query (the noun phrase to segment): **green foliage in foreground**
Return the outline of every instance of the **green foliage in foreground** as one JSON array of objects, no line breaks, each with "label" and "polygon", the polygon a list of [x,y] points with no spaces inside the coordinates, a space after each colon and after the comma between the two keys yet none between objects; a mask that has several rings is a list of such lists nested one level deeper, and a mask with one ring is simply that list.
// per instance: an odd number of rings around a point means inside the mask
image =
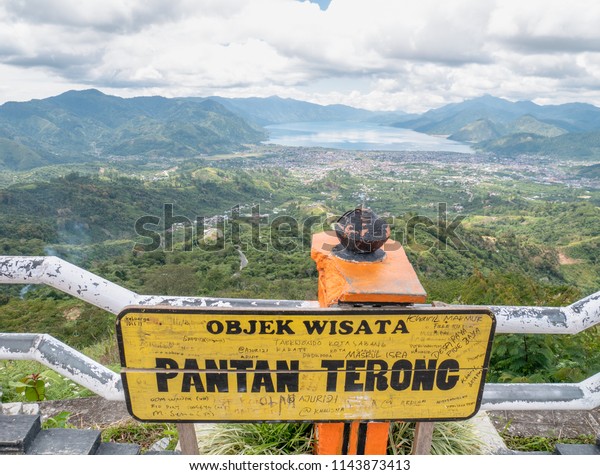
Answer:
[{"label": "green foliage in foreground", "polygon": [[69,428],[76,428],[74,425],[69,423],[69,418],[71,415],[71,413],[67,411],[61,411],[61,412],[45,420],[42,424],[42,429],[47,430],[45,429],[49,429],[62,428],[60,429]]},{"label": "green foliage in foreground", "polygon": [[[220,424],[212,426],[199,436],[200,455],[293,455],[312,454],[314,449],[313,424],[307,423],[251,424]],[[434,425],[431,455],[474,455],[484,453],[485,447],[477,436],[472,423],[468,421],[439,422]],[[135,422],[108,427],[102,431],[102,441],[108,442],[140,444],[142,453],[146,452],[153,444],[162,439],[168,439],[166,450],[174,450],[178,443],[178,433],[174,424],[147,423]],[[527,452],[552,452],[557,444],[595,444],[595,435],[583,435],[572,438],[533,436],[525,437],[502,434],[508,449]],[[409,455],[412,450],[415,427],[415,423],[393,422],[390,427],[387,455]],[[68,428],[73,426],[68,423],[69,412],[63,412],[45,422],[44,428]]]},{"label": "green foliage in foreground", "polygon": [[[254,455],[273,455],[284,454],[293,455],[313,453],[313,424],[286,423],[284,424],[228,424],[218,425],[207,431],[200,441],[200,453],[207,455],[231,455],[235,454]],[[444,455],[459,454],[481,454],[482,446],[473,429],[473,425],[468,422],[440,422],[435,424],[432,445],[432,454]],[[403,455],[410,454],[414,437],[415,423],[394,422],[390,426],[390,430],[388,446],[388,455]]]},{"label": "green foliage in foreground", "polygon": [[93,396],[92,392],[38,363],[29,361],[0,361],[0,391],[2,395],[0,402],[26,402],[46,400],[59,400]]},{"label": "green foliage in foreground", "polygon": [[527,452],[553,452],[555,448],[556,444],[595,444],[595,435],[583,435],[573,438],[561,438],[553,437],[531,436],[527,437],[519,436],[514,436],[502,435],[508,449]]},{"label": "green foliage in foreground", "polygon": [[102,431],[102,441],[106,442],[127,443],[140,445],[142,453],[148,451],[155,442],[165,438],[170,440],[165,450],[174,450],[178,442],[178,433],[174,424],[154,423],[150,424],[133,422],[135,423],[117,425],[107,428]]},{"label": "green foliage in foreground", "polygon": [[556,382],[579,382],[597,373],[600,368],[600,326],[596,326],[576,335],[499,335],[495,336],[488,380],[492,382],[522,382],[533,383]]},{"label": "green foliage in foreground", "polygon": [[32,373],[20,379],[19,381],[15,383],[11,381],[10,386],[19,394],[24,396],[27,401],[41,401],[45,399],[45,382],[40,373]]}]

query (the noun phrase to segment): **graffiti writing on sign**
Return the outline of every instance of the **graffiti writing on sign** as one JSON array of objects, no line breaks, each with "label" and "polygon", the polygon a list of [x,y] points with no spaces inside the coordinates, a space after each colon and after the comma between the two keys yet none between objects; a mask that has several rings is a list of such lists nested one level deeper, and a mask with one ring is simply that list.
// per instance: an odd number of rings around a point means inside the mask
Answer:
[{"label": "graffiti writing on sign", "polygon": [[495,323],[493,315],[486,309],[459,310],[448,307],[418,310],[402,309],[340,310],[278,311],[222,310],[131,307],[118,317],[117,330],[122,362],[122,374],[129,411],[137,419],[147,421],[281,421],[388,420],[448,420],[469,418],[479,409]]}]

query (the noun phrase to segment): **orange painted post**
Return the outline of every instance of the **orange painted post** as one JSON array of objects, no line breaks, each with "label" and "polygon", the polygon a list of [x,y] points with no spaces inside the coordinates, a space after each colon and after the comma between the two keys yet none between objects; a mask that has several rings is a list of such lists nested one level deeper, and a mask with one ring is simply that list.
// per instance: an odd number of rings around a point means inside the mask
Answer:
[{"label": "orange painted post", "polygon": [[[405,304],[424,303],[427,296],[401,245],[389,239],[389,227],[368,209],[358,208],[352,212],[346,213],[336,224],[336,230],[315,234],[312,241],[311,256],[316,264],[318,272],[318,298],[321,307],[329,307],[342,304],[357,305]],[[390,423],[356,421],[344,423],[315,423],[316,453],[322,455],[355,454],[386,455]],[[383,250],[377,248],[385,243]]]}]

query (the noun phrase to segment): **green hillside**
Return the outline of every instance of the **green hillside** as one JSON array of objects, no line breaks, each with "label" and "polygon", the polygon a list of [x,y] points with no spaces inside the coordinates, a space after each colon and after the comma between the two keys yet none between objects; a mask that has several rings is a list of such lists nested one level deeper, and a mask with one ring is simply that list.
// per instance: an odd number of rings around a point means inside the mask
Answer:
[{"label": "green hillside", "polygon": [[508,124],[505,131],[505,135],[524,133],[529,133],[545,137],[555,137],[567,133],[567,131],[559,127],[541,121],[530,115],[524,115],[512,123]]},{"label": "green hillside", "polygon": [[[541,148],[537,151],[539,139],[556,137],[568,134],[566,130],[551,124],[543,122],[530,115],[523,115],[514,121],[506,123],[496,122],[489,119],[479,119],[464,126],[459,130],[448,137],[452,140],[476,143],[483,150],[504,153],[541,153]],[[581,146],[579,154],[592,155],[585,148]],[[553,142],[562,144],[562,140],[558,139]],[[570,136],[565,136],[566,140],[570,140]]]},{"label": "green hillside", "polygon": [[91,161],[100,158],[132,156],[143,157],[157,156],[170,157],[189,157],[241,149],[246,144],[257,143],[266,138],[263,131],[249,124],[226,108],[211,99],[195,102],[162,98],[143,98],[125,99],[107,95],[95,90],[70,91],[55,97],[22,103],[10,102],[0,107],[0,164],[13,169],[25,169],[56,163]]},{"label": "green hillside", "polygon": [[539,135],[528,133],[516,134],[505,136],[495,140],[481,142],[477,147],[482,150],[494,152],[506,156],[511,156],[525,154],[541,155],[565,158],[597,160],[600,159],[600,131],[594,132],[582,133],[571,133],[562,135],[555,137],[544,137]]},{"label": "green hillside", "polygon": [[466,142],[475,142],[475,143],[499,137],[501,134],[498,130],[498,126],[488,119],[480,119],[466,125],[459,130],[448,137],[451,140]]},{"label": "green hillside", "polygon": [[448,135],[458,133],[462,128],[480,120],[487,120],[497,124],[506,124],[529,112],[531,108],[530,103],[514,103],[488,95],[482,97],[448,105],[425,112],[418,118],[396,123],[394,126],[410,128],[423,133]]},{"label": "green hillside", "polygon": [[29,147],[16,141],[4,138],[0,138],[0,168],[4,167],[16,170],[24,170],[44,165],[48,161],[41,156]]}]

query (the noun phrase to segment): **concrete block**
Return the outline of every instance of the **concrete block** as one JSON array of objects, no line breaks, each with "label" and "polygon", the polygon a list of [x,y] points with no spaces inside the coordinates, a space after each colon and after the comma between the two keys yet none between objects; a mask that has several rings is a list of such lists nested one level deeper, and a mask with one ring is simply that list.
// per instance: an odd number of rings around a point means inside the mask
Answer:
[{"label": "concrete block", "polygon": [[153,443],[151,447],[150,446],[149,451],[158,452],[166,450],[170,442],[170,438],[169,437],[165,437]]},{"label": "concrete block", "polygon": [[556,455],[552,453],[545,451],[509,451],[508,453],[504,453],[498,454],[496,455],[523,455],[527,456],[538,455]]},{"label": "concrete block", "polygon": [[39,404],[35,403],[30,403],[26,404],[23,404],[22,409],[22,413],[28,415],[37,415],[40,413],[40,409]]},{"label": "concrete block", "polygon": [[482,454],[488,455],[493,454],[502,454],[508,452],[507,447],[502,438],[496,430],[485,411],[481,411],[469,421],[473,424],[474,430],[482,444]]},{"label": "concrete block", "polygon": [[40,432],[31,445],[28,454],[37,455],[88,455],[95,454],[101,442],[100,435],[100,431],[94,430],[68,429],[49,429]]},{"label": "concrete block", "polygon": [[41,429],[40,417],[27,415],[0,415],[0,454],[25,454],[32,442]]},{"label": "concrete block", "polygon": [[562,455],[600,455],[600,449],[597,445],[587,444],[557,444],[555,448],[555,454]]},{"label": "concrete block", "polygon": [[115,443],[109,442],[111,443],[101,443],[97,451],[96,450],[96,455],[140,455],[140,446],[135,444]]}]

